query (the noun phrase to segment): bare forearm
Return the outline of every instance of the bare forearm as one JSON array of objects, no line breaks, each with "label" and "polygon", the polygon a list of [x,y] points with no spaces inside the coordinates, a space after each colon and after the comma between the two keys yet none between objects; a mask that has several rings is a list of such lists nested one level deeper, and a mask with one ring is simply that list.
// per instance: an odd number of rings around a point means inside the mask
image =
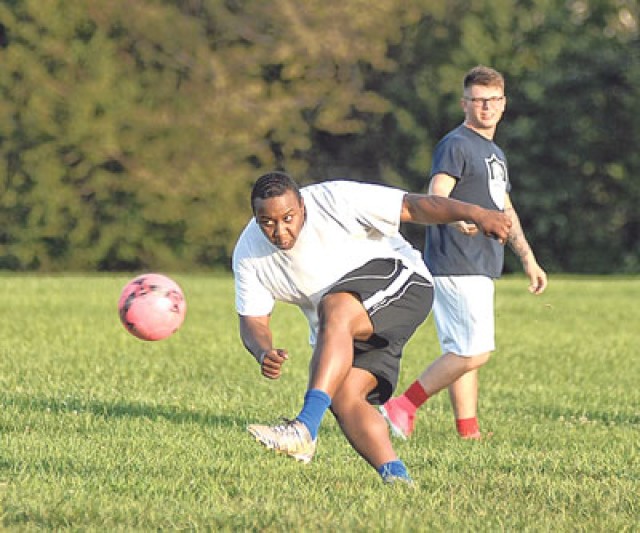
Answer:
[{"label": "bare forearm", "polygon": [[401,213],[401,221],[422,224],[447,224],[458,221],[474,222],[482,233],[497,239],[503,245],[508,237],[511,222],[508,216],[498,210],[488,210],[476,205],[441,196],[414,194],[410,193],[405,195]]},{"label": "bare forearm", "polygon": [[475,221],[481,209],[477,206],[449,198],[433,195],[411,194],[407,194],[405,198],[405,203],[402,217],[403,221],[417,223],[426,225],[435,224],[446,224],[461,220]]},{"label": "bare forearm", "polygon": [[272,379],[278,379],[281,374],[281,369],[283,364],[288,358],[288,354],[286,349],[274,348],[272,334],[269,324],[269,316],[254,317],[240,316],[240,332],[243,344],[260,365],[262,375],[267,378]]},{"label": "bare forearm", "polygon": [[244,317],[240,317],[240,334],[242,342],[245,347],[259,363],[262,355],[271,349],[273,340],[271,331],[267,323],[262,320],[255,319],[252,317]]}]

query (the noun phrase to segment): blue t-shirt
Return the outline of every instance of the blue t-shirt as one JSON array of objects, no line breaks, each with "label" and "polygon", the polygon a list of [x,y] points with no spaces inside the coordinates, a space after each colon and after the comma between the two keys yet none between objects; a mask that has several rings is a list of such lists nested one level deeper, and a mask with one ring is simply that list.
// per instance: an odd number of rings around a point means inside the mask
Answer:
[{"label": "blue t-shirt", "polygon": [[[461,124],[445,136],[436,147],[430,177],[440,173],[445,173],[456,179],[456,183],[449,197],[491,209],[504,210],[505,194],[511,190],[506,158],[503,152],[495,143]],[[468,236],[447,225],[427,225],[424,259],[433,276],[470,275],[485,275],[492,278],[497,278],[501,276],[504,259],[504,248],[498,241],[479,233],[474,236]]]}]

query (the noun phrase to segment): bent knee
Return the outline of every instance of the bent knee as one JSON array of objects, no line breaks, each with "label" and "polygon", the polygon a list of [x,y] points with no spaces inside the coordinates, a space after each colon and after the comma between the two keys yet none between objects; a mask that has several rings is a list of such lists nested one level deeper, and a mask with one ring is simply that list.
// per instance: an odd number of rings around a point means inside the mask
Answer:
[{"label": "bent knee", "polygon": [[472,363],[474,364],[474,368],[479,368],[485,365],[490,359],[491,355],[490,351],[486,353],[482,354],[470,358]]},{"label": "bent knee", "polygon": [[471,355],[457,355],[465,360],[466,364],[467,370],[474,370],[479,368],[485,365],[489,360],[491,356],[491,352],[481,353],[483,354]]},{"label": "bent knee", "polygon": [[336,419],[341,420],[348,416],[355,408],[358,402],[356,398],[345,395],[336,394],[332,400],[330,408],[331,411],[336,418]]},{"label": "bent knee", "polygon": [[338,418],[366,406],[370,405],[367,399],[369,395],[377,385],[377,380],[370,372],[357,368],[352,368],[347,377],[332,398],[331,409],[334,415]]}]

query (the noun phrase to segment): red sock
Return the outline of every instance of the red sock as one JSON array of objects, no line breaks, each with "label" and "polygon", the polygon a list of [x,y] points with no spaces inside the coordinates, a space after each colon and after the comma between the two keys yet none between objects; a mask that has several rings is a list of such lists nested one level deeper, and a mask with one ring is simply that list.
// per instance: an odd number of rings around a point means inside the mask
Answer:
[{"label": "red sock", "polygon": [[424,403],[426,402],[429,397],[417,379],[402,395],[398,397],[398,401],[401,402],[401,406],[407,411],[413,413]]},{"label": "red sock", "polygon": [[462,419],[456,419],[456,427],[459,434],[464,437],[478,433],[480,431],[477,416],[472,418]]}]

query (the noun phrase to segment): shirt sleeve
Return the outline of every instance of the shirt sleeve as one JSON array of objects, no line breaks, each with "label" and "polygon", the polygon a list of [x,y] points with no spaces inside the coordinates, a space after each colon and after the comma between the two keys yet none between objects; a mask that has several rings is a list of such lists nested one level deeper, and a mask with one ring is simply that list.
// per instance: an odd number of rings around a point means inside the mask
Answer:
[{"label": "shirt sleeve", "polygon": [[252,264],[250,257],[246,253],[246,243],[241,239],[234,250],[232,264],[234,274],[235,294],[235,303],[238,314],[245,316],[265,316],[271,313],[275,304],[275,300],[272,295],[267,289],[259,280],[255,269]]},{"label": "shirt sleeve", "polygon": [[341,186],[348,209],[358,224],[368,231],[372,230],[386,236],[391,236],[398,233],[400,225],[400,217],[402,209],[402,204],[406,191],[394,187],[358,182],[341,182]]},{"label": "shirt sleeve", "polygon": [[433,156],[433,161],[430,174],[430,177],[440,173],[446,174],[458,180],[462,178],[464,169],[465,157],[463,144],[454,137],[445,139],[437,145],[436,149]]}]

